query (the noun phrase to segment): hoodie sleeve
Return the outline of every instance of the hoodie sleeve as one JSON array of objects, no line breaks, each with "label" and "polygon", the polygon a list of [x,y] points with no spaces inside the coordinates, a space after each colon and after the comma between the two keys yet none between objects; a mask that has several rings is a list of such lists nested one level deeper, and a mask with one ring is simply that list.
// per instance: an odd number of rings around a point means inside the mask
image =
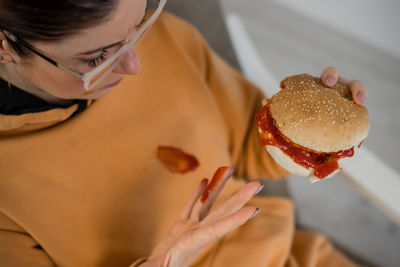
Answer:
[{"label": "hoodie sleeve", "polygon": [[41,248],[40,244],[20,227],[7,216],[0,212],[0,266],[27,267],[27,266],[38,267],[53,267],[55,265],[45,251]]}]

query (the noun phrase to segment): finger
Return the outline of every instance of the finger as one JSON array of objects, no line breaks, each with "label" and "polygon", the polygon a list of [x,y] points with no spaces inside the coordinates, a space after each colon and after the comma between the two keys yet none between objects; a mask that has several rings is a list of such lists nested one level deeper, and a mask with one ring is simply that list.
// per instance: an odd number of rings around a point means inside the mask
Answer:
[{"label": "finger", "polygon": [[324,69],[321,75],[321,79],[324,85],[328,86],[329,87],[333,87],[337,82],[339,78],[339,73],[337,69],[333,67],[328,67]]},{"label": "finger", "polygon": [[212,179],[204,191],[202,195],[201,201],[206,205],[215,200],[224,186],[227,180],[227,179],[231,177],[233,173],[233,168],[225,167],[220,167],[214,174]]},{"label": "finger", "polygon": [[211,208],[228,179],[232,176],[233,172],[233,168],[225,167],[220,167],[215,173],[212,179],[203,192],[201,199],[201,201],[197,201],[193,209],[191,217],[192,220],[199,221],[203,220],[208,214]]},{"label": "finger", "polygon": [[242,225],[257,214],[259,210],[258,208],[252,206],[248,206],[242,208],[230,215],[224,218],[206,226],[201,227],[197,230],[192,232],[189,239],[185,240],[189,244],[197,246],[198,250],[204,247],[210,243],[220,238],[238,227]]},{"label": "finger", "polygon": [[172,255],[171,255],[169,252],[162,263],[161,267],[170,267],[170,264]]},{"label": "finger", "polygon": [[204,178],[205,179],[202,179],[199,185],[196,189],[189,202],[188,202],[181,215],[181,219],[185,220],[190,218],[193,208],[195,204],[202,194],[208,183],[208,179]]},{"label": "finger", "polygon": [[360,105],[364,105],[364,103],[367,97],[367,92],[364,86],[360,81],[356,80],[349,80],[342,77],[339,77],[339,82],[349,87],[352,94],[353,100],[356,104]]},{"label": "finger", "polygon": [[236,192],[223,204],[214,211],[207,216],[201,223],[201,225],[208,224],[234,213],[245,205],[252,197],[260,192],[265,185],[259,183],[255,181],[247,184],[241,188]]}]

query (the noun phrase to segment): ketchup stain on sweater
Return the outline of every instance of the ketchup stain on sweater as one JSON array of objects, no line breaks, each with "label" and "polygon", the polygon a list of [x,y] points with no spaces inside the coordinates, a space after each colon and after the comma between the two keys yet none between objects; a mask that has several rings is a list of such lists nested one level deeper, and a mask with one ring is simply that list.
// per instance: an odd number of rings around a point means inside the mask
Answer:
[{"label": "ketchup stain on sweater", "polygon": [[199,162],[196,157],[185,152],[179,148],[168,146],[158,146],[157,153],[157,157],[162,164],[171,172],[176,173],[184,174],[188,172],[196,170],[199,165]]}]

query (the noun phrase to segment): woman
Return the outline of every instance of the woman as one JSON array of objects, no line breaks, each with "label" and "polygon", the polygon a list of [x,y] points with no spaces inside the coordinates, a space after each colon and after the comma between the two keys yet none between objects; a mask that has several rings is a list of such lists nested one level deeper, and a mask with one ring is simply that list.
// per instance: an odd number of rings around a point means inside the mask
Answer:
[{"label": "woman", "polygon": [[[105,0],[15,1],[1,0],[0,5],[0,93],[0,266],[285,266],[354,266],[320,235],[309,231],[295,231],[292,205],[288,199],[254,197],[263,187],[257,180],[245,184],[245,179],[278,178],[287,174],[270,159],[260,144],[254,122],[254,115],[260,108],[263,94],[212,52],[201,37],[190,25],[168,14],[159,14],[166,0],[154,3],[158,7],[154,13],[146,15],[148,0]],[[160,146],[178,147],[195,156],[201,164],[194,171],[181,174],[168,171],[155,155]],[[219,166],[233,166],[219,170],[222,178],[205,201],[199,199],[207,184],[203,177],[209,177]],[[362,104],[367,94],[361,83],[342,79],[351,87],[355,103]],[[334,68],[326,68],[321,79],[330,87],[341,79]],[[147,37],[138,45],[145,33]],[[232,173],[235,178],[227,182]]]}]

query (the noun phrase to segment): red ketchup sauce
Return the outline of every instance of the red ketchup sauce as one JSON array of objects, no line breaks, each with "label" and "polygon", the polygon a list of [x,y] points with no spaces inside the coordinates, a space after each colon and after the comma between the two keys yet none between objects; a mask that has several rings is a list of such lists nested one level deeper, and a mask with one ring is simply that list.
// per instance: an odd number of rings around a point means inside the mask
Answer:
[{"label": "red ketchup sauce", "polygon": [[169,171],[182,174],[186,173],[190,171],[194,171],[199,165],[198,160],[194,156],[187,153],[178,148],[166,146],[159,146],[157,150],[157,156],[160,161]]},{"label": "red ketchup sauce", "polygon": [[339,158],[352,157],[354,154],[354,147],[349,149],[331,153],[318,152],[290,143],[289,139],[282,135],[276,125],[276,123],[271,116],[269,111],[268,104],[264,106],[256,117],[256,124],[263,132],[260,134],[262,145],[270,145],[278,147],[296,163],[308,169],[310,168],[314,168],[314,175],[320,179],[322,179],[334,171],[339,168],[338,163]]},{"label": "red ketchup sauce", "polygon": [[[201,199],[202,204],[203,203],[207,200],[209,196],[220,182],[223,177],[227,177],[224,175],[229,167],[220,167],[214,174],[212,179],[203,192]],[[232,169],[228,176],[229,177],[232,175],[233,169]]]}]

